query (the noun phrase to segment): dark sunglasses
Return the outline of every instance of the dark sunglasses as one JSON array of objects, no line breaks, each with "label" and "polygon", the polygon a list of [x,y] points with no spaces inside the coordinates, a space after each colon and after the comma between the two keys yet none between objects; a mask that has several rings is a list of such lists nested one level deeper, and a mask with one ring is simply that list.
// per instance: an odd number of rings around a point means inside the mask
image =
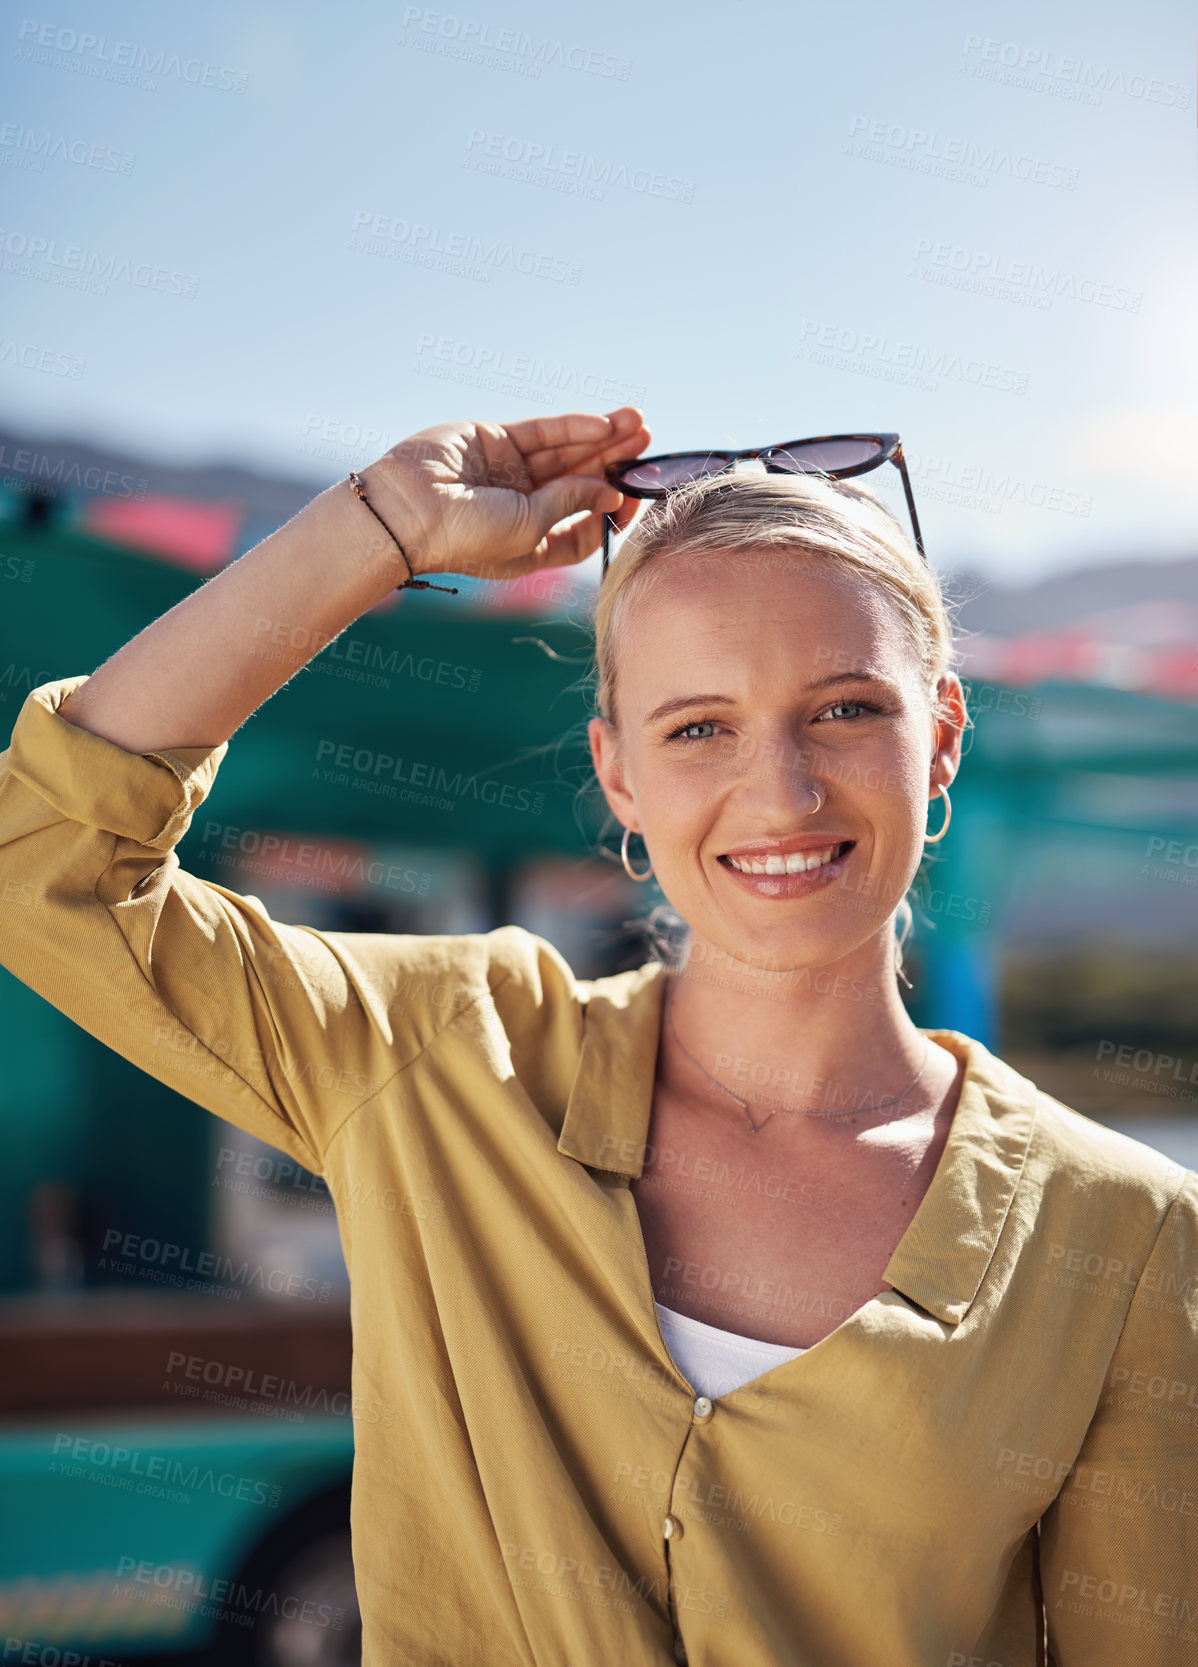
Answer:
[{"label": "dark sunglasses", "polygon": [[[740,460],[760,460],[769,473],[818,473],[837,479],[863,474],[891,460],[900,470],[917,550],[927,560],[899,434],[877,433],[814,437],[762,448],[674,453],[624,460],[607,465],[605,479],[627,497],[664,499],[670,492],[700,478],[727,472]],[[605,513],[603,532],[603,576],[607,574],[610,558],[610,535],[615,525],[612,517]]]}]

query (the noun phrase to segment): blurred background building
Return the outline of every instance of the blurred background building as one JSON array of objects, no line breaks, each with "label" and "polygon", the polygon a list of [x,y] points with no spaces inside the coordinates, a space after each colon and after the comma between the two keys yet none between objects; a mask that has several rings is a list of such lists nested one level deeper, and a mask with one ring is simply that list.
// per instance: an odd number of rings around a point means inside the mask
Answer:
[{"label": "blurred background building", "polygon": [[[953,600],[974,724],[953,797],[953,829],[916,878],[904,995],[916,1022],[972,1034],[1064,1103],[1198,1165],[1198,569],[1192,8],[879,7],[790,6],[754,23],[715,5],[563,13],[541,0],[479,0],[464,14],[356,0],[348,13],[221,0],[186,14],[119,0],[104,17],[13,18],[7,50],[0,438],[0,746],[31,687],[93,669],[191,589],[273,531],[321,489],[428,424],[464,414],[488,420],[641,405],[654,447],[747,446],[874,425],[901,433],[930,556]],[[0,1629],[5,1658],[61,1667],[69,1660],[351,1667],[360,1659],[346,1517],[355,1418],[349,1399],[349,1310],[335,1214],[323,1182],[124,1063],[0,969]],[[643,962],[658,891],[626,880],[586,753],[594,563],[516,583],[389,598],[324,649],[239,731],[178,856],[197,877],[259,898],[278,919],[349,931],[470,932],[513,920],[553,942],[582,977]],[[223,1270],[202,1294],[175,1275],[204,1257]],[[868,477],[894,503],[897,473]]]},{"label": "blurred background building", "polygon": [[[19,1506],[7,1519],[21,1578],[0,1584],[0,1621],[11,1635],[136,1652],[209,1648],[219,1660],[254,1638],[270,1664],[356,1660],[352,1574],[344,1525],[350,1458],[348,1294],[334,1208],[322,1181],[130,1067],[0,970],[0,1038],[7,1067],[0,1095],[7,1159],[0,1187],[0,1337],[14,1365],[0,1381],[0,1408],[17,1421],[0,1439],[0,1477]],[[1183,1164],[1198,1162],[1198,942],[1198,559],[1110,564],[1011,589],[959,571],[950,589],[974,725],[954,794],[952,838],[930,850],[910,895],[915,929],[905,957],[914,1020],[975,1035],[1067,1105],[1154,1142]],[[585,747],[590,701],[589,577],[572,570],[505,587],[464,583],[462,596],[391,597],[324,649],[234,736],[214,788],[178,849],[185,868],[216,885],[258,896],[278,920],[355,932],[471,932],[514,921],[549,939],[584,978],[639,964],[651,953],[646,919],[662,896],[625,878]],[[312,483],[155,464],[70,444],[30,443],[2,434],[6,455],[42,463],[0,497],[0,727],[5,734],[30,688],[88,670],[313,496]],[[190,1489],[165,1505],[104,1490],[124,1480],[92,1462],[97,1451],[194,1479],[213,1463],[291,1501],[280,1522],[207,1521]],[[170,1580],[234,1579],[241,1592],[298,1590],[339,1625],[308,1626],[233,1604],[170,1603],[93,1567],[123,1514],[121,1566],[166,1569]],[[191,1295],[145,1243],[213,1252],[228,1271],[221,1294]],[[171,1517],[187,1522],[186,1549],[165,1553]],[[128,494],[88,490],[95,480],[134,482]],[[270,653],[274,621],[262,620],[262,652]]]}]

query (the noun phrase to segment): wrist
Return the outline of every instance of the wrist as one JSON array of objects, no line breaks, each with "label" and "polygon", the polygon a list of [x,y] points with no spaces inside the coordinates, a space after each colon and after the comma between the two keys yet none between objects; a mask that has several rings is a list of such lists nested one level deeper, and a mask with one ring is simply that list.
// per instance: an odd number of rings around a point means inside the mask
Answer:
[{"label": "wrist", "polygon": [[[357,472],[369,506],[358,499],[356,508],[371,523],[378,538],[378,558],[383,565],[396,567],[396,585],[409,577],[421,577],[430,570],[428,541],[423,518],[416,510],[414,490],[387,455]],[[356,497],[351,484],[345,489]]]}]

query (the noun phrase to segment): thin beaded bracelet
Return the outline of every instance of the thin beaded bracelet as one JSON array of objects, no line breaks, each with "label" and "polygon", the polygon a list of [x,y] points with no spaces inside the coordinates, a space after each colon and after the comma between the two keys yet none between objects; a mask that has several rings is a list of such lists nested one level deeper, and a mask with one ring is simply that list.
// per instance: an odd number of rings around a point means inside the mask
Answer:
[{"label": "thin beaded bracelet", "polygon": [[417,579],[412,575],[410,564],[401,544],[394,534],[368,500],[361,477],[356,471],[350,471],[348,482],[355,493],[391,538],[409,570],[409,577],[394,588],[434,589],[452,594],[459,594],[457,587],[448,587],[432,584],[431,582]]}]

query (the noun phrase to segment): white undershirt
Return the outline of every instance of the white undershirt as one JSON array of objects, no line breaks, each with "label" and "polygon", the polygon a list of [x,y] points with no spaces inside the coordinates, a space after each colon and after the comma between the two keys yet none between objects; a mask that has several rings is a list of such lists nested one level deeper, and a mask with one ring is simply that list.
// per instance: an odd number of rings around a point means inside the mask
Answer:
[{"label": "white undershirt", "polygon": [[672,1358],[695,1390],[711,1399],[739,1388],[785,1361],[803,1353],[804,1349],[744,1337],[679,1314],[657,1302],[656,1308],[663,1336]]}]

